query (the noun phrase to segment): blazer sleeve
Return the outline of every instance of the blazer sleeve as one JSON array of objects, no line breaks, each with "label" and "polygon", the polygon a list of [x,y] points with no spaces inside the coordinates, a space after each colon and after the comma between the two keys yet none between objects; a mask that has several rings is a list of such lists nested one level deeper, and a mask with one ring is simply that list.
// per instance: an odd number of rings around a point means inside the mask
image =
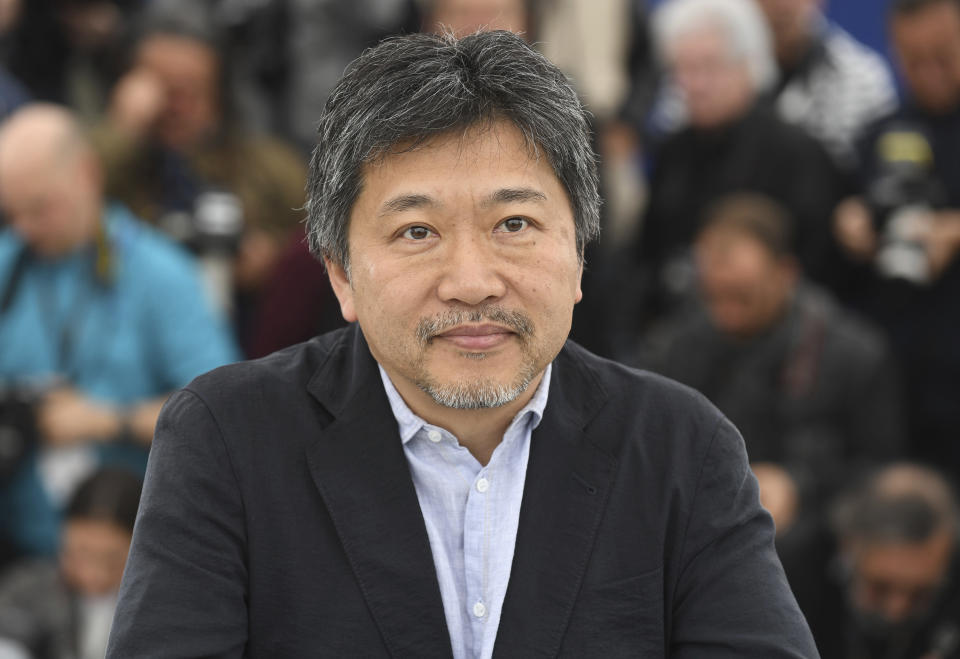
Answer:
[{"label": "blazer sleeve", "polygon": [[701,465],[691,510],[681,546],[680,564],[672,610],[673,621],[670,642],[670,657],[677,659],[736,658],[755,657],[767,659],[808,659],[819,657],[807,624],[795,601],[774,548],[773,521],[760,504],[757,482],[749,468],[743,440],[729,420],[721,419]]},{"label": "blazer sleeve", "polygon": [[245,535],[244,509],[238,482],[219,428],[205,403],[191,391],[182,390],[171,397],[160,415],[150,457],[128,563],[125,570],[107,652],[107,658],[150,657],[241,657],[244,651],[247,634]]}]

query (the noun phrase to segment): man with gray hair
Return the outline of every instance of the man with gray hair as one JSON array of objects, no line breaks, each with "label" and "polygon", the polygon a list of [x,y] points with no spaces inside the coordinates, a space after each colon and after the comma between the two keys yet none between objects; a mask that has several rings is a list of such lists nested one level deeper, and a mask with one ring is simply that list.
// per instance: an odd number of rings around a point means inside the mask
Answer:
[{"label": "man with gray hair", "polygon": [[108,656],[277,656],[530,657],[534,656],[815,657],[817,652],[773,550],[773,525],[760,503],[738,431],[701,397],[679,385],[599,359],[566,339],[580,291],[584,247],[597,233],[599,197],[585,112],[563,74],[511,32],[487,32],[465,37],[414,35],[386,41],[357,60],[332,93],[321,116],[308,189],[311,247],[324,261],[348,327],[257,361],[204,375],[172,398],[161,415]]},{"label": "man with gray hair", "polygon": [[909,463],[896,463],[881,470],[860,487],[837,502],[832,520],[840,552],[838,593],[825,592],[825,606],[812,620],[818,643],[825,656],[840,656],[855,659],[957,659],[960,655],[960,585],[957,581],[960,516],[957,499],[949,483],[936,470]]},{"label": "man with gray hair", "polygon": [[776,72],[769,32],[762,13],[752,0],[672,0],[661,5],[654,17],[654,32],[663,66],[680,92],[689,123],[657,144],[652,152],[651,193],[641,227],[638,250],[639,265],[652,290],[645,315],[648,319],[692,294],[694,281],[690,248],[706,209],[723,195],[745,192],[764,194],[784,206],[795,221],[793,248],[806,273],[817,282],[830,280],[833,266],[829,219],[840,194],[838,171],[825,149],[799,127],[787,124],[761,102],[761,96],[773,82]]}]

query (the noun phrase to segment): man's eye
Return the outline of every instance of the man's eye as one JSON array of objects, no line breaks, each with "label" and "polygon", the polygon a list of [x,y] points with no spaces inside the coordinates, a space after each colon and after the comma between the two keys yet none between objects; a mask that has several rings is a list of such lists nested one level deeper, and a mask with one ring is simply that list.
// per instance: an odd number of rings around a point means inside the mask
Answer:
[{"label": "man's eye", "polygon": [[405,230],[402,235],[405,238],[413,240],[423,240],[429,237],[432,233],[430,229],[422,226],[414,226]]},{"label": "man's eye", "polygon": [[500,223],[498,229],[507,232],[518,232],[526,228],[529,224],[528,220],[521,217],[511,217]]}]

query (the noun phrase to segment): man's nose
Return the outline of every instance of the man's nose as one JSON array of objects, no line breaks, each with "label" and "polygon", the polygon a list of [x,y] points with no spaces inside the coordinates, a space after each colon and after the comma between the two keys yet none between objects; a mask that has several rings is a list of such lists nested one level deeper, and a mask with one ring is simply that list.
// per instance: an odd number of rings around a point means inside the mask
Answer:
[{"label": "man's nose", "polygon": [[437,292],[439,297],[446,302],[458,302],[470,306],[491,302],[502,297],[507,289],[500,266],[500,262],[495,247],[481,237],[458,237],[449,241],[442,253],[440,266],[441,272]]}]

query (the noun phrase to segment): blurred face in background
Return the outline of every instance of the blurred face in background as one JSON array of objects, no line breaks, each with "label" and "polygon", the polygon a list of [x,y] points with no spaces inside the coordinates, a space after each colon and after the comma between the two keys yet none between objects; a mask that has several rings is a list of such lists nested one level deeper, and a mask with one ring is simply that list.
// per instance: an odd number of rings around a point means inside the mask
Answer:
[{"label": "blurred face in background", "polygon": [[34,151],[8,144],[0,154],[0,206],[7,222],[36,255],[45,258],[55,258],[69,253],[93,239],[98,225],[101,200],[99,167],[90,153],[67,155],[65,160],[58,160],[44,153],[45,149]]},{"label": "blurred face in background", "polygon": [[759,0],[758,4],[766,16],[773,38],[777,59],[782,62],[791,62],[802,53],[811,38],[822,0]]},{"label": "blurred face in background", "polygon": [[724,333],[744,338],[758,334],[771,328],[782,316],[795,288],[797,272],[793,260],[789,258],[778,258],[765,246],[746,233],[721,229],[706,229],[697,240],[695,254],[704,303],[714,325]]},{"label": "blurred face in background", "polygon": [[219,57],[215,50],[203,42],[186,37],[160,34],[147,37],[137,48],[136,67],[148,71],[158,79],[164,91],[165,101],[155,128],[155,134],[162,144],[174,150],[186,150],[196,145],[215,131],[220,120],[219,75]]},{"label": "blurred face in background", "polygon": [[489,30],[505,30],[517,33],[528,33],[528,14],[525,0],[435,0],[430,15],[429,25],[432,30],[439,31],[445,27],[453,30],[455,34],[462,36],[473,33],[480,29]]},{"label": "blurred face in background", "polygon": [[934,602],[947,575],[955,545],[950,533],[938,532],[925,541],[913,543],[903,542],[891,542],[853,547],[853,572],[850,584],[850,600],[861,623],[868,627],[867,631],[883,634],[922,620]]},{"label": "blurred face in background", "polygon": [[928,112],[939,114],[950,112],[960,105],[960,6],[955,2],[945,0],[904,15],[896,15],[891,22],[891,35],[893,48],[905,83],[916,103]]},{"label": "blurred face in background", "polygon": [[64,527],[60,557],[61,572],[65,581],[74,592],[86,596],[99,596],[112,594],[119,590],[132,536],[129,530],[109,521],[96,519],[69,519]]},{"label": "blurred face in background", "polygon": [[708,129],[720,127],[736,120],[748,111],[754,99],[754,92],[749,70],[745,62],[735,57],[721,30],[704,27],[678,35],[667,48],[667,65],[685,100],[690,122],[695,128]]}]

